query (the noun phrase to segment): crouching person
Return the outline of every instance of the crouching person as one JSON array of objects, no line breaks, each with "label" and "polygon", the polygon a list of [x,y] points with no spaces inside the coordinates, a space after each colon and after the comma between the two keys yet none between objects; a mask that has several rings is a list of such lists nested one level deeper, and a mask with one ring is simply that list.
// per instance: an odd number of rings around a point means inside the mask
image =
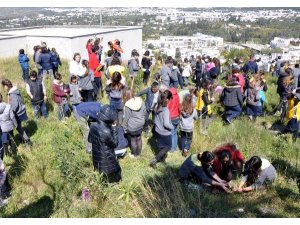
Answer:
[{"label": "crouching person", "polygon": [[94,168],[105,175],[109,183],[119,182],[121,179],[121,169],[119,163],[116,158],[114,150],[118,145],[118,136],[116,124],[117,120],[117,113],[110,105],[106,105],[100,108],[100,112],[98,114],[97,123],[93,123],[90,127],[90,131],[89,133],[88,140],[92,145],[92,155]]}]

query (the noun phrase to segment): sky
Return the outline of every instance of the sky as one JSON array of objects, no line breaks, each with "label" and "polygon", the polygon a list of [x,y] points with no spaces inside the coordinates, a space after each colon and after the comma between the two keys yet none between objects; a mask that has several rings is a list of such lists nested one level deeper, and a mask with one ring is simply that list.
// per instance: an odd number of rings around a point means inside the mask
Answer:
[{"label": "sky", "polygon": [[0,7],[197,7],[201,8],[208,7],[300,7],[300,0],[286,0],[282,1],[278,0],[213,0],[143,0],[115,0],[111,1],[107,0],[47,0],[27,0],[23,1],[17,0],[0,0]]}]

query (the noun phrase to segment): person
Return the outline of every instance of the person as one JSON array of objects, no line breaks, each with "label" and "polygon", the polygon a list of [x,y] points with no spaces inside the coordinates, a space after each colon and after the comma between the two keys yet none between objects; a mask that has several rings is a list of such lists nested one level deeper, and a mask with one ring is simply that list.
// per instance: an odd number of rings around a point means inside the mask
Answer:
[{"label": "person", "polygon": [[149,50],[146,50],[144,54],[142,59],[141,64],[143,68],[143,83],[146,84],[147,84],[150,76],[150,68],[152,64],[150,56],[150,54]]},{"label": "person", "polygon": [[53,58],[51,54],[47,49],[47,47],[42,47],[41,53],[38,60],[38,65],[39,63],[42,67],[43,71],[42,74],[44,83],[45,81],[48,73],[51,78],[53,82],[54,77],[53,76],[53,68],[52,66]]},{"label": "person", "polygon": [[37,72],[33,70],[33,71],[30,72],[30,79],[27,80],[26,87],[26,91],[29,97],[30,97],[35,119],[38,119],[40,115],[40,111],[45,119],[48,117],[48,113],[46,105],[47,98],[47,94],[46,89],[44,83],[42,79],[37,77]]},{"label": "person", "polygon": [[241,70],[241,66],[240,65],[241,63],[239,58],[235,58],[231,66],[232,70],[234,69],[238,69]]},{"label": "person", "polygon": [[260,82],[257,82],[254,78],[253,80],[250,84],[249,88],[247,89],[245,93],[246,101],[246,112],[250,120],[256,121],[256,117],[258,116],[258,109],[260,105],[260,90],[261,92]]},{"label": "person", "polygon": [[125,93],[124,98],[125,107],[124,112],[124,121],[123,125],[124,131],[128,138],[131,151],[131,155],[130,156],[131,158],[140,157],[142,148],[142,140],[141,135],[145,121],[146,109],[145,104],[142,99],[141,97],[135,97],[133,91],[128,89]]},{"label": "person", "polygon": [[242,112],[243,98],[241,91],[239,84],[238,86],[237,78],[234,77],[230,80],[229,80],[224,88],[220,97],[221,102],[222,102],[225,107],[225,121],[230,124],[234,118],[238,117]]},{"label": "person", "polygon": [[53,74],[56,74],[54,73],[58,72],[58,67],[62,65],[59,54],[57,52],[55,48],[52,48],[50,53],[52,57],[52,64]]},{"label": "person", "polygon": [[215,152],[214,150],[215,157],[216,155],[213,165],[214,170],[219,177],[224,180],[228,181],[228,182],[236,178],[241,175],[243,167],[244,162],[245,164],[245,159],[243,155],[240,150],[238,150],[235,144],[231,143],[227,143],[216,148]]},{"label": "person", "polygon": [[171,69],[173,65],[173,61],[171,59],[168,59],[165,61],[165,65],[161,68],[159,72],[161,83],[165,85],[168,89],[170,86],[170,78],[172,74]]},{"label": "person", "polygon": [[159,94],[159,85],[157,81],[154,81],[151,85],[151,87],[149,87],[136,94],[137,97],[141,96],[146,95],[146,99],[145,103],[146,107],[146,111],[145,120],[144,130],[147,134],[149,131],[149,117],[151,113],[152,115],[152,119],[154,119],[154,112],[156,108],[158,100]]},{"label": "person", "polygon": [[22,70],[22,77],[23,81],[26,81],[29,77],[29,62],[30,60],[26,53],[25,55],[24,49],[20,49],[19,52],[18,60],[21,66]]},{"label": "person", "polygon": [[297,87],[299,87],[299,80],[300,72],[299,63],[295,64],[295,66],[293,70],[294,81]]},{"label": "person", "polygon": [[40,63],[39,64],[39,59],[41,52],[41,46],[38,45],[34,47],[34,52],[33,59],[35,64],[38,71],[38,77],[41,78],[43,71],[43,69]]},{"label": "person", "polygon": [[2,81],[2,85],[7,92],[8,92],[8,102],[11,106],[12,111],[14,112],[17,123],[17,128],[16,128],[22,139],[22,140],[25,144],[26,148],[28,148],[31,146],[31,142],[26,132],[23,128],[22,126],[22,122],[27,120],[28,119],[26,111],[26,107],[24,103],[24,101],[19,90],[16,86],[13,86],[10,80],[6,79]]},{"label": "person", "polygon": [[170,113],[167,107],[171,95],[168,90],[164,91],[165,92],[160,93],[156,110],[155,111],[155,117],[154,121],[155,125],[155,133],[157,138],[159,153],[151,160],[150,165],[152,168],[156,168],[156,164],[159,162],[164,162],[167,157],[168,150],[169,151],[172,147],[172,137],[171,133],[173,128],[170,117]]},{"label": "person", "polygon": [[241,93],[243,94],[245,90],[245,79],[243,75],[243,73],[242,75],[240,69],[236,68],[233,68],[232,71],[232,77],[236,77],[241,89]]},{"label": "person", "polygon": [[88,141],[92,144],[92,157],[94,169],[105,175],[109,183],[115,182],[119,182],[122,178],[121,173],[121,168],[116,158],[114,150],[118,145],[117,120],[117,114],[112,106],[106,105],[100,108],[100,112],[98,113],[97,122],[92,124],[91,124],[89,133],[88,137]]},{"label": "person", "polygon": [[210,71],[212,68],[215,68],[215,63],[214,63],[212,58],[209,56],[208,55],[206,64],[205,68],[205,72],[208,76]]},{"label": "person", "polygon": [[134,78],[137,76],[140,68],[139,65],[139,53],[134,49],[132,52],[131,56],[132,58],[128,61],[129,75],[132,81],[131,89],[133,86]]},{"label": "person", "polygon": [[121,125],[123,120],[123,102],[122,104],[123,91],[125,88],[125,87],[121,82],[122,77],[120,73],[116,71],[116,72],[113,73],[112,78],[112,82],[107,85],[106,88],[106,92],[109,98],[110,104],[116,110],[118,114],[118,124]]},{"label": "person", "polygon": [[89,68],[89,62],[86,60],[82,60],[82,67],[86,70],[83,76],[79,76],[78,82],[80,90],[81,90],[82,101],[87,102],[92,102],[93,100],[94,88],[93,84],[94,80],[94,75],[93,71]]},{"label": "person", "polygon": [[92,52],[89,57],[89,69],[93,72],[94,76],[94,79],[92,83],[93,84],[94,92],[96,99],[100,99],[100,93],[102,93],[102,82],[101,77],[102,79],[102,75],[101,71],[103,70],[103,66],[100,62],[97,55],[99,50],[99,46],[95,46],[92,48]]},{"label": "person", "polygon": [[94,40],[92,39],[88,39],[87,43],[86,44],[86,49],[88,53],[89,59],[90,62],[90,54],[92,53],[92,49],[94,44]]},{"label": "person", "polygon": [[241,181],[237,190],[239,193],[252,191],[261,190],[265,189],[265,187],[270,187],[276,178],[278,176],[274,167],[267,159],[257,156],[252,156],[245,164],[245,168],[243,174],[242,181]]},{"label": "person", "polygon": [[187,58],[185,58],[183,64],[183,70],[182,74],[183,80],[183,85],[186,86],[188,85],[188,79],[192,74],[192,70]]},{"label": "person", "polygon": [[170,83],[170,87],[175,87],[177,89],[179,85],[183,85],[182,80],[180,82],[180,78],[182,79],[180,72],[177,66],[177,61],[175,60],[173,60],[173,65],[171,70]]},{"label": "person", "polygon": [[82,102],[82,97],[80,93],[80,89],[81,90],[78,84],[77,77],[77,76],[73,74],[72,76],[71,74],[69,86],[70,90],[70,96],[69,100],[71,104],[74,117],[78,120],[79,118],[79,116],[77,112],[76,106]]},{"label": "person", "polygon": [[54,80],[52,85],[53,99],[55,103],[56,103],[58,107],[57,110],[58,108],[57,114],[58,112],[58,119],[61,121],[68,115],[69,109],[67,98],[68,94],[70,93],[70,89],[63,83],[61,74],[60,73],[56,73],[54,76],[55,79]]},{"label": "person", "polygon": [[101,63],[101,59],[103,48],[103,46],[101,44],[103,38],[96,38],[93,44],[93,47],[97,49],[98,49],[96,53],[97,53],[97,57],[100,64]]},{"label": "person", "polygon": [[7,199],[10,195],[10,186],[8,180],[7,172],[6,171],[5,166],[1,158],[0,159],[0,207],[6,204],[7,203]]},{"label": "person", "polygon": [[203,153],[193,154],[188,157],[181,166],[179,170],[180,183],[187,184],[194,178],[195,179],[197,183],[199,183],[210,186],[214,186],[219,187],[226,192],[230,192],[228,183],[220,178],[218,176],[214,171],[212,166],[215,158],[214,154],[208,151],[204,151]]},{"label": "person", "polygon": [[86,72],[86,68],[84,67],[83,66],[81,62],[81,57],[80,53],[74,53],[73,59],[69,64],[69,68],[70,74],[73,74],[80,77],[81,77],[82,75],[83,77]]},{"label": "person", "polygon": [[11,137],[13,137],[13,129],[18,126],[17,125],[17,121],[10,105],[6,103],[3,102],[3,97],[0,93],[0,117],[1,137],[1,141],[2,145],[0,151],[0,159],[3,160],[4,156],[4,154],[8,152],[8,146],[9,144],[12,148],[16,147],[12,143]]},{"label": "person", "polygon": [[201,56],[197,56],[197,60],[195,68],[195,72],[196,86],[198,90],[201,88],[201,82],[203,78],[203,74],[202,61]]},{"label": "person", "polygon": [[275,64],[275,73],[278,78],[280,76],[281,64],[284,62],[281,60],[281,56],[278,56]]},{"label": "person", "polygon": [[299,88],[295,88],[288,96],[288,101],[287,116],[288,122],[287,124],[284,132],[291,132],[293,135],[293,140],[296,141],[297,141],[299,135],[299,131],[300,111],[299,105],[300,97],[300,90]]},{"label": "person", "polygon": [[107,69],[110,65],[113,58],[112,55],[113,57],[113,51],[112,50],[108,50],[106,59],[105,60],[105,65],[106,71]]},{"label": "person", "polygon": [[[125,80],[124,76],[125,68],[124,66],[121,66],[121,62],[119,58],[117,57],[113,57],[111,61],[110,65],[107,69],[107,79],[111,79],[115,71],[119,72],[122,76],[122,80],[124,80]],[[125,81],[121,82],[124,83],[125,86],[125,83],[123,82]]]},{"label": "person", "polygon": [[192,141],[194,126],[194,122],[198,117],[196,109],[194,109],[192,99],[192,95],[190,94],[186,94],[188,95],[185,95],[182,103],[180,109],[181,114],[180,125],[181,145],[182,154],[185,158],[187,156],[191,145]]},{"label": "person", "polygon": [[254,57],[255,56],[251,55],[250,54],[249,59],[245,64],[242,69],[243,72],[247,74],[249,73],[252,74],[256,74],[258,71],[258,66],[254,59]]}]

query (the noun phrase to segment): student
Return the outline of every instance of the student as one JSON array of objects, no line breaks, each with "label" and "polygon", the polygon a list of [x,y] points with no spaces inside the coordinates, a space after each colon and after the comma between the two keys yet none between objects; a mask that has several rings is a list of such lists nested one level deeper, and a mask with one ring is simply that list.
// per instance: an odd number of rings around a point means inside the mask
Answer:
[{"label": "student", "polygon": [[202,72],[203,70],[202,65],[202,61],[201,56],[197,56],[197,60],[195,68],[195,73],[196,85],[197,89],[200,89],[201,87],[201,82],[203,78],[203,74]]},{"label": "student", "polygon": [[107,69],[110,65],[113,58],[112,59],[113,51],[112,50],[108,50],[107,54],[107,58],[105,60],[105,68]]},{"label": "student", "polygon": [[26,81],[29,77],[29,61],[30,61],[27,55],[26,53],[25,55],[24,49],[20,49],[19,52],[18,60],[21,66],[22,70],[22,77],[23,81]]},{"label": "student", "polygon": [[16,86],[13,86],[10,80],[6,79],[2,81],[2,85],[4,88],[8,93],[8,102],[11,106],[12,111],[14,112],[17,123],[17,130],[25,144],[25,145],[28,149],[31,145],[31,142],[27,134],[23,128],[22,126],[22,122],[27,120],[28,119],[26,111],[26,108],[23,99],[19,90]]},{"label": "student", "polygon": [[43,69],[40,63],[39,64],[39,59],[41,52],[41,46],[37,45],[36,47],[35,45],[33,59],[35,64],[38,71],[38,77],[41,78],[43,71]]},{"label": "student", "polygon": [[114,109],[114,108],[108,105],[104,105],[106,106],[101,107],[97,119],[97,123],[93,123],[90,128],[90,131],[88,136],[88,140],[92,145],[92,157],[93,161],[94,169],[99,171],[99,173],[104,174],[107,178],[108,182],[118,182],[122,179],[121,174],[121,168],[116,158],[114,150],[118,145],[118,141],[117,124],[116,122],[117,118],[117,114]]},{"label": "student", "polygon": [[207,135],[207,129],[210,123],[213,116],[211,106],[214,100],[213,96],[211,99],[210,87],[211,89],[211,83],[208,79],[204,79],[202,82],[202,87],[198,92],[197,96],[197,100],[195,109],[197,110],[199,116],[200,114],[201,116],[202,121],[201,124],[203,129],[201,131],[202,134]]},{"label": "student", "polygon": [[205,72],[208,76],[210,70],[215,67],[215,65],[211,57],[210,58],[208,55],[206,64],[205,68]]},{"label": "student", "polygon": [[233,179],[235,179],[239,176],[240,176],[242,172],[243,166],[245,160],[243,154],[237,149],[235,144],[229,143],[220,146],[216,148],[215,155],[216,156],[213,165],[214,170],[220,178],[229,182]]},{"label": "student", "polygon": [[152,64],[150,56],[150,52],[147,50],[146,50],[142,59],[141,64],[143,68],[143,83],[146,84],[147,84],[149,79],[150,73],[150,68]]},{"label": "student", "polygon": [[171,121],[173,126],[172,133],[172,147],[170,151],[170,152],[174,152],[177,151],[178,139],[178,126],[180,122],[180,101],[178,93],[176,88],[175,87],[171,87],[168,93],[173,96],[170,96],[168,97],[170,100],[167,107],[168,107],[170,114]]},{"label": "student", "polygon": [[232,77],[236,77],[241,89],[241,93],[243,94],[245,89],[245,79],[243,75],[242,73],[241,75],[240,69],[237,68],[233,68],[232,71]]},{"label": "student", "polygon": [[94,88],[93,84],[94,80],[94,75],[93,71],[89,68],[89,63],[87,60],[83,60],[82,63],[82,67],[86,70],[83,76],[79,76],[78,82],[81,92],[83,102],[92,102],[93,100]]},{"label": "student", "polygon": [[158,82],[154,81],[151,85],[151,87],[149,87],[136,94],[137,97],[144,95],[146,95],[146,99],[145,103],[146,107],[146,111],[145,120],[144,130],[147,134],[149,131],[149,117],[151,113],[152,115],[152,119],[154,119],[154,112],[156,108],[158,100],[159,94],[159,86]]},{"label": "student", "polygon": [[80,53],[75,53],[73,57],[73,60],[70,62],[69,67],[70,74],[73,74],[80,77],[81,77],[82,75],[83,77],[86,72],[86,68],[84,67],[83,66],[81,62],[81,57]]},{"label": "student", "polygon": [[61,121],[68,115],[69,109],[67,98],[68,95],[70,91],[70,89],[63,83],[62,78],[60,73],[56,73],[54,76],[55,79],[54,80],[52,85],[53,97],[54,102],[57,103],[58,107],[58,119]]},{"label": "student", "polygon": [[241,91],[239,84],[238,86],[237,78],[234,77],[230,80],[229,80],[224,88],[220,98],[221,101],[225,107],[225,121],[230,124],[234,118],[238,117],[242,112],[243,98]]},{"label": "student", "polygon": [[3,161],[4,154],[7,153],[8,149],[8,145],[10,144],[12,148],[14,147],[11,142],[10,137],[13,137],[13,130],[18,124],[12,109],[10,105],[6,103],[2,102],[3,98],[1,94],[0,95],[0,117],[1,137],[1,141],[3,146],[1,147],[0,152],[0,159],[2,159]]},{"label": "student", "polygon": [[252,74],[256,74],[258,71],[258,66],[254,59],[254,57],[255,56],[251,55],[250,54],[249,59],[245,64],[242,69],[243,72],[247,74],[249,73]]},{"label": "student", "polygon": [[199,183],[211,186],[215,186],[219,187],[225,191],[226,192],[230,192],[229,189],[229,184],[225,181],[219,178],[218,176],[213,169],[212,165],[214,161],[215,155],[208,151],[206,151],[201,154],[193,154],[186,159],[182,165],[179,170],[180,181],[185,184],[188,184],[189,181],[194,178]]},{"label": "student", "polygon": [[155,119],[154,121],[155,125],[155,129],[158,145],[159,151],[155,158],[151,160],[150,165],[151,167],[156,168],[156,164],[159,162],[164,162],[167,156],[168,151],[172,148],[172,137],[171,133],[173,128],[170,117],[170,113],[167,107],[168,103],[170,100],[170,94],[168,90],[164,91],[166,92],[162,92],[159,96],[157,108],[155,111]]},{"label": "student", "polygon": [[49,51],[48,52],[47,47],[42,47],[41,54],[39,55],[38,64],[40,64],[42,67],[43,72],[42,73],[44,83],[47,75],[48,73],[51,78],[53,82],[54,77],[53,76],[53,68],[52,66],[53,58]]},{"label": "student", "polygon": [[170,86],[170,81],[171,73],[172,75],[171,69],[173,65],[173,61],[171,59],[167,59],[165,62],[165,65],[161,68],[159,72],[160,76],[161,83],[165,85],[168,89]]},{"label": "student", "polygon": [[112,76],[112,83],[106,86],[106,92],[109,98],[110,104],[117,112],[118,114],[118,124],[121,125],[123,120],[123,102],[122,104],[123,91],[125,87],[121,82],[122,77],[120,73],[116,71]]},{"label": "student", "polygon": [[128,61],[129,75],[132,81],[136,76],[137,76],[140,68],[139,67],[139,55],[137,51],[135,50],[133,50],[131,54],[131,56],[132,58]]},{"label": "student", "polygon": [[194,122],[198,117],[196,109],[194,109],[192,99],[192,95],[188,94],[186,96],[185,94],[180,110],[181,112],[180,129],[182,149],[182,153],[184,157],[186,157],[190,148],[192,141],[193,132],[194,126]]},{"label": "student", "polygon": [[253,80],[250,84],[249,88],[247,89],[245,93],[246,101],[246,112],[250,120],[256,121],[256,117],[258,116],[258,110],[260,103],[260,91],[261,89],[259,83],[258,84],[254,78]]},{"label": "student", "polygon": [[70,87],[70,97],[69,99],[72,106],[73,113],[75,118],[78,119],[79,119],[79,116],[76,109],[76,106],[82,102],[82,97],[80,93],[81,88],[80,90],[77,80],[77,76],[75,75],[71,75],[70,80],[69,89]]},{"label": "student", "polygon": [[274,167],[267,159],[257,156],[253,156],[245,163],[245,167],[242,179],[237,190],[239,192],[247,192],[257,190],[262,190],[269,186],[273,183],[277,176],[276,171]]},{"label": "student", "polygon": [[35,71],[31,71],[30,74],[30,79],[27,80],[26,87],[26,91],[31,100],[32,108],[33,106],[34,115],[35,119],[38,119],[40,115],[40,111],[45,118],[49,117],[48,116],[47,107],[46,108],[47,94],[46,89],[44,83],[41,78],[37,78],[37,72]]},{"label": "student", "polygon": [[300,98],[300,89],[298,88],[296,89],[294,89],[292,93],[288,95],[288,100],[287,117],[288,121],[287,125],[285,129],[285,132],[289,132],[293,133],[293,139],[295,142],[298,138],[299,134],[299,130],[300,112],[299,104]]},{"label": "student", "polygon": [[87,52],[88,52],[89,60],[90,62],[90,54],[92,53],[92,49],[94,44],[94,40],[92,39],[88,39],[86,46]]},{"label": "student", "polygon": [[56,74],[54,73],[58,72],[58,67],[62,65],[59,54],[57,52],[55,48],[52,48],[50,53],[52,57],[52,64],[53,74]]},{"label": "student", "polygon": [[183,64],[183,70],[182,74],[183,80],[183,85],[186,86],[188,85],[188,79],[192,74],[192,70],[187,58],[185,58]]},{"label": "student", "polygon": [[[124,75],[125,67],[123,66],[121,66],[121,62],[119,58],[117,57],[113,57],[111,61],[110,65],[107,69],[108,74],[107,78],[110,79],[111,79],[114,73],[115,72],[119,72],[121,74],[122,78],[122,80],[125,80]],[[121,82],[124,83],[125,86],[125,83],[123,81]]]},{"label": "student", "polygon": [[101,71],[103,70],[103,66],[100,62],[97,54],[99,50],[99,46],[95,46],[92,48],[92,52],[89,57],[89,69],[93,72],[94,76],[94,81],[92,82],[94,87],[94,92],[96,99],[100,99],[100,93],[102,93],[102,82],[101,77],[102,79],[102,75]]},{"label": "student", "polygon": [[146,109],[145,105],[141,97],[134,97],[133,90],[129,90],[125,92],[125,97],[124,101],[125,105],[124,116],[124,131],[128,136],[131,152],[130,158],[138,157],[141,155],[142,145],[142,140],[141,135],[145,121]]},{"label": "student", "polygon": [[10,187],[9,186],[7,173],[5,169],[5,166],[1,158],[0,159],[0,207],[6,204],[7,203],[7,199],[10,195],[9,191]]},{"label": "student", "polygon": [[99,62],[100,64],[101,62],[101,58],[103,49],[103,45],[102,47],[101,43],[103,39],[104,38],[96,38],[93,44],[93,48],[94,48],[98,49],[96,53],[97,54],[97,58]]}]

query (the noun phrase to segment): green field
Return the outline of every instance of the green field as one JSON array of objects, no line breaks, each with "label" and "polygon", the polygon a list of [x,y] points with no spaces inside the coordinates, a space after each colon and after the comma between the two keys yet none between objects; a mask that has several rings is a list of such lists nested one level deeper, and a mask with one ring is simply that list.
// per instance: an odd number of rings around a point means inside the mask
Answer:
[{"label": "green field", "polygon": [[[15,134],[15,140],[18,145],[18,151],[16,155],[6,156],[4,161],[6,165],[12,187],[11,197],[7,206],[0,209],[0,217],[132,217],[300,217],[300,179],[299,143],[292,143],[292,135],[277,135],[269,129],[279,118],[269,116],[261,117],[254,123],[248,120],[245,116],[236,120],[229,126],[224,126],[219,116],[213,121],[208,130],[208,136],[200,135],[200,121],[196,122],[191,152],[213,150],[216,146],[225,142],[234,142],[247,158],[253,155],[263,156],[270,160],[277,170],[279,175],[273,187],[267,191],[242,194],[225,194],[216,190],[199,187],[185,187],[180,184],[177,176],[178,170],[184,159],[179,151],[169,155],[165,164],[159,164],[156,170],[149,167],[149,162],[153,157],[156,150],[155,140],[143,136],[142,158],[138,159],[133,159],[128,156],[120,160],[122,171],[123,181],[116,185],[106,185],[99,174],[93,170],[91,156],[86,154],[83,138],[78,125],[74,118],[68,118],[63,124],[57,120],[56,107],[50,98],[48,105],[50,113],[48,119],[33,120],[33,113],[29,99],[25,92],[25,86],[21,79],[21,70],[16,57],[0,61],[0,79],[8,78],[20,88],[26,102],[27,110],[30,119],[24,125],[30,136],[33,143],[31,150],[25,149],[24,145],[20,143],[19,136]],[[274,79],[268,78],[269,89],[267,93],[266,111],[271,112],[278,100]],[[90,190],[91,201],[86,202],[81,200],[81,191],[85,186]],[[60,69],[66,82],[68,75],[68,66],[65,61]],[[136,81],[135,88],[140,91],[143,87],[139,77]],[[48,96],[50,96],[50,80],[47,80]],[[215,111],[222,113],[217,105]]]}]

